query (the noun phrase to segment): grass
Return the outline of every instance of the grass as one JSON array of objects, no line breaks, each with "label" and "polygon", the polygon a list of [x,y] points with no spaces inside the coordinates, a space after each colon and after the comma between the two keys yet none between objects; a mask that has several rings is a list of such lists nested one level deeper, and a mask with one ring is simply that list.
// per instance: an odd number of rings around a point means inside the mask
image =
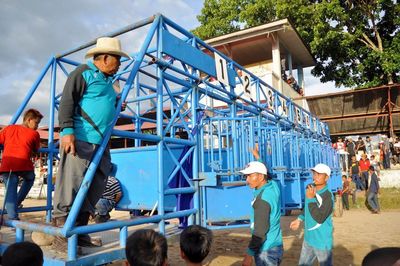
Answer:
[{"label": "grass", "polygon": [[[382,188],[380,189],[380,193],[378,196],[381,209],[382,210],[389,210],[400,209],[400,188]],[[365,205],[365,194],[366,193],[362,192],[357,194],[357,198],[356,201],[359,206],[364,207]],[[351,195],[349,198],[350,206],[351,208],[352,206],[351,199]]]}]

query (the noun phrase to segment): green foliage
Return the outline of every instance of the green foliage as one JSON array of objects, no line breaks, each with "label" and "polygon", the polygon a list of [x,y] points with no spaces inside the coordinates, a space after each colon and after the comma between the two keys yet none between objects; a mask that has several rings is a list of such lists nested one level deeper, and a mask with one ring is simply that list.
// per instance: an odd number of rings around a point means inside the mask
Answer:
[{"label": "green foliage", "polygon": [[396,0],[205,0],[203,9],[198,17],[201,25],[193,31],[198,36],[203,39],[207,39],[242,29],[270,22],[278,19],[289,18],[303,39],[308,43],[317,63],[311,73],[316,76],[323,82],[334,81],[337,86],[358,87],[367,87],[387,84],[393,82],[400,82],[400,6]]}]

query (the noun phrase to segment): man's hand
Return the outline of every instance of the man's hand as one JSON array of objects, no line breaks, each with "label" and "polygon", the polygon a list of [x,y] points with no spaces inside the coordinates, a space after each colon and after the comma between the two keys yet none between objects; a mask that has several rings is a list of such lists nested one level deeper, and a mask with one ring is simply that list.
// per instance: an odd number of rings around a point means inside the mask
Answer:
[{"label": "man's hand", "polygon": [[248,254],[246,254],[242,262],[242,266],[251,266],[253,261],[253,257]]},{"label": "man's hand", "polygon": [[122,102],[121,107],[121,112],[125,111],[127,106],[127,102],[125,101],[126,102]]},{"label": "man's hand", "polygon": [[61,149],[64,150],[65,153],[70,153],[73,155],[75,155],[76,154],[75,149],[75,137],[72,133],[71,135],[68,135],[62,136],[61,141]]},{"label": "man's hand", "polygon": [[311,185],[310,184],[307,188],[306,193],[306,197],[310,199],[314,198],[316,194],[316,187]]},{"label": "man's hand", "polygon": [[250,148],[250,152],[251,151],[253,155],[256,160],[259,160],[260,156],[259,154],[259,150],[258,143],[255,143],[255,145],[253,149]]},{"label": "man's hand", "polygon": [[299,219],[297,219],[293,221],[290,223],[290,229],[293,230],[298,230],[300,226],[301,222],[301,220]]},{"label": "man's hand", "polygon": [[[127,102],[125,101],[121,103],[121,112],[125,111],[125,110],[127,106]],[[120,93],[118,96],[117,94],[116,100],[119,101],[121,97]]]}]

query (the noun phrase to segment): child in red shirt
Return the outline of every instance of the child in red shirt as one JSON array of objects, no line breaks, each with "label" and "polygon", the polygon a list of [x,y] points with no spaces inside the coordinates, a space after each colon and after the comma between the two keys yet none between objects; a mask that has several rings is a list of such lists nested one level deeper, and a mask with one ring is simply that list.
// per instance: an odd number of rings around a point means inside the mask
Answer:
[{"label": "child in red shirt", "polygon": [[368,170],[370,166],[370,162],[368,158],[367,159],[367,154],[363,153],[359,162],[360,169],[361,171],[360,176],[362,184],[363,182],[364,187],[367,187],[367,182],[366,184],[368,177]]},{"label": "child in red shirt", "polygon": [[[0,142],[4,147],[0,169],[1,175],[7,186],[7,196],[5,200],[5,206],[9,219],[13,219],[18,220],[17,206],[19,206],[28,194],[34,182],[35,175],[34,172],[34,167],[31,158],[32,152],[36,152],[40,146],[40,137],[38,132],[36,131],[43,116],[40,112],[35,109],[29,109],[24,114],[22,125],[10,125],[4,128],[0,133]],[[17,194],[18,179],[20,176],[23,180],[21,187]]]}]

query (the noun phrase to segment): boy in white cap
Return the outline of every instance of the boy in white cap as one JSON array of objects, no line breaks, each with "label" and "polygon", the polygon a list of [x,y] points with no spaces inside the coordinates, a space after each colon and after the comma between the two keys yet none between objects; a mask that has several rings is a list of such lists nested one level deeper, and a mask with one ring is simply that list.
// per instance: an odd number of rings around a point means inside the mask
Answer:
[{"label": "boy in white cap", "polygon": [[252,202],[252,210],[250,218],[251,226],[251,232],[252,236],[245,256],[242,263],[243,266],[248,266],[252,265],[253,257],[257,266],[262,265],[280,265],[283,253],[282,234],[280,226],[280,206],[280,190],[278,184],[272,180],[267,180],[267,168],[262,162],[254,161],[248,164],[245,169],[241,170],[240,173],[246,176],[246,181],[251,188],[254,189],[254,198]]},{"label": "boy in white cap", "polygon": [[316,258],[321,266],[332,266],[333,229],[332,216],[334,199],[332,193],[327,186],[327,182],[331,173],[329,166],[322,164],[318,164],[312,169],[314,183],[307,186],[305,204],[303,211],[298,217],[297,219],[291,222],[290,227],[293,231],[299,228],[301,221],[304,221],[304,239],[299,261],[299,265],[312,265]]}]

